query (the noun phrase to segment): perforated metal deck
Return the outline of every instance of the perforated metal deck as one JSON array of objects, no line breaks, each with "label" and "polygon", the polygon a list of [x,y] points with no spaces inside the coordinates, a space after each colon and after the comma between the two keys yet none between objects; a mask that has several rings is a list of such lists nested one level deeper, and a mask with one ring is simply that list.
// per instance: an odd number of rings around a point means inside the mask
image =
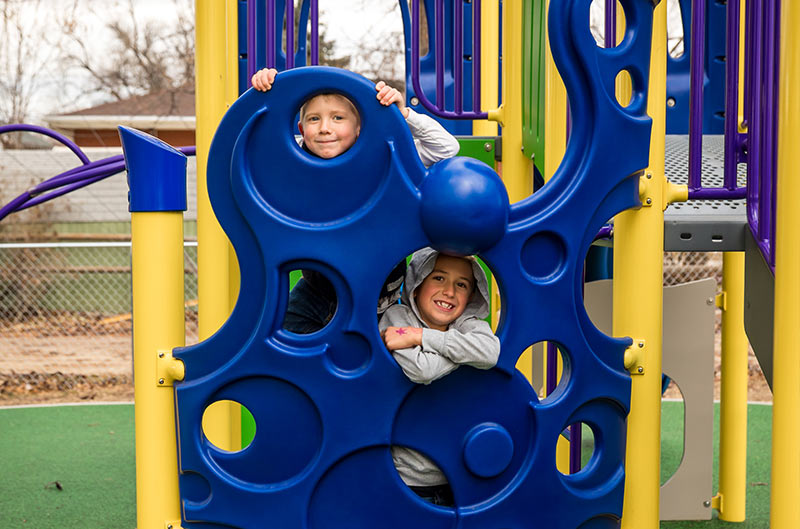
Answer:
[{"label": "perforated metal deck", "polygon": [[[747,224],[745,200],[695,200],[688,202],[671,204],[665,211],[664,244],[665,251],[743,251],[745,228]],[[704,135],[703,140],[703,157],[701,173],[703,185],[709,187],[722,187],[724,170],[724,137],[720,135]],[[684,184],[688,183],[689,138],[685,135],[666,135],[665,169],[667,180],[677,184]],[[746,181],[746,164],[739,164],[738,173],[738,185],[743,186]]]}]

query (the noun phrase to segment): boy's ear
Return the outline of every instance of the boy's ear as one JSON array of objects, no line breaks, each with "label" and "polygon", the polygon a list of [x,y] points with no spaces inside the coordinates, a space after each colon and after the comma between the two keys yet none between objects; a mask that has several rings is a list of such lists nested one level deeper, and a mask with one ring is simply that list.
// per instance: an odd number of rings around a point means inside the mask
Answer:
[{"label": "boy's ear", "polygon": [[303,128],[302,121],[298,121],[298,124],[297,124],[300,134],[303,135]]}]

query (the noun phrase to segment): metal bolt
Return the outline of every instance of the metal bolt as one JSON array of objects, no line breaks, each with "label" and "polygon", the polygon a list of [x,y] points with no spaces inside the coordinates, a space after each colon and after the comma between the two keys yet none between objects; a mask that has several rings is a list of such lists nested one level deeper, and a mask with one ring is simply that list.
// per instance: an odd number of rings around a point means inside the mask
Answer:
[{"label": "metal bolt", "polygon": [[485,142],[483,146],[483,147],[486,152],[490,152],[492,149],[492,144],[489,142]]},{"label": "metal bolt", "polygon": [[676,101],[675,98],[671,97],[667,99],[667,106],[669,107],[673,107],[676,105]]},{"label": "metal bolt", "polygon": [[165,383],[165,379],[163,378],[159,378],[158,384],[159,382],[159,384],[163,384]]},{"label": "metal bolt", "polygon": [[650,205],[652,203],[652,199],[651,198],[647,198],[646,200],[646,204]]},{"label": "metal bolt", "polygon": [[652,173],[647,173],[646,176],[647,179],[652,179]]},{"label": "metal bolt", "polygon": [[638,373],[643,373],[643,367],[639,366],[637,369]]},{"label": "metal bolt", "polygon": [[164,356],[165,356],[163,352],[162,352],[158,354],[159,359],[160,358],[164,358]]},{"label": "metal bolt", "polygon": [[173,529],[173,525],[172,524],[168,524],[167,527],[167,529]]},{"label": "metal bolt", "polygon": [[643,348],[644,347],[644,343],[645,342],[641,341],[637,343],[639,348]]},{"label": "metal bolt", "polygon": [[706,301],[707,305],[713,305],[714,303],[714,298],[708,298]]},{"label": "metal bolt", "polygon": [[416,97],[412,97],[410,100],[411,105],[414,106],[418,105],[419,103],[419,99]]},{"label": "metal bolt", "polygon": [[708,500],[707,500],[703,502],[703,506],[707,508],[711,506],[711,502]]}]

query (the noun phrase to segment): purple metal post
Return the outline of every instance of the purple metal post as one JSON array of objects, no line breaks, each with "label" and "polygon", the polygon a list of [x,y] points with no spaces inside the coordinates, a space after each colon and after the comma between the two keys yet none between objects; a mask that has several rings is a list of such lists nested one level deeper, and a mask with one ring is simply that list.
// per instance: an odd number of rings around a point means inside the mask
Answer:
[{"label": "purple metal post", "polygon": [[294,67],[294,0],[287,0],[286,3],[285,17],[286,27],[286,69],[290,69]]},{"label": "purple metal post", "polygon": [[444,42],[444,9],[443,0],[436,0],[435,5],[435,58],[436,88],[436,105],[438,110],[442,111],[445,109],[446,101],[444,90],[444,75],[445,65]]},{"label": "purple metal post", "polygon": [[311,0],[310,6],[311,14],[310,12],[311,28],[311,57],[310,57],[312,65],[319,65],[319,17],[318,0]]},{"label": "purple metal post", "polygon": [[463,53],[464,49],[463,40],[463,0],[454,0],[453,5],[453,18],[454,32],[453,53],[454,89],[454,109],[457,114],[463,112],[463,96],[462,92],[463,86]]},{"label": "purple metal post", "polygon": [[251,87],[251,77],[255,74],[257,66],[256,57],[256,1],[247,1],[247,69],[246,84],[247,88]]},{"label": "purple metal post", "polygon": [[747,86],[752,102],[745,98],[745,108],[748,125],[748,158],[747,171],[748,175],[747,186],[747,204],[748,218],[756,240],[760,240],[759,233],[759,188],[758,181],[760,173],[761,141],[760,93],[762,71],[761,58],[763,44],[762,31],[762,3],[746,2],[748,29],[746,47],[747,53],[746,74]]},{"label": "purple metal post", "polygon": [[473,84],[473,112],[479,112],[481,109],[481,40],[481,0],[473,0],[472,4],[473,26],[472,74]]},{"label": "purple metal post", "polygon": [[546,369],[546,395],[551,395],[557,386],[557,367],[558,349],[555,343],[548,341],[546,351],[547,356],[546,357],[547,364]]},{"label": "purple metal post", "polygon": [[267,18],[266,37],[266,67],[271,68],[275,68],[276,63],[275,28],[275,0],[266,0],[267,9],[266,18]]},{"label": "purple metal post", "polygon": [[741,160],[741,154],[742,138],[738,130],[739,61],[739,47],[740,5],[738,1],[729,1],[726,6],[727,23],[726,28],[727,33],[726,40],[726,83],[725,106],[724,141],[724,188],[731,190],[736,189],[738,185],[738,164]]},{"label": "purple metal post", "polygon": [[705,41],[705,20],[706,4],[705,0],[693,0],[692,5],[691,27],[690,82],[690,108],[689,131],[689,189],[697,189],[702,188],[701,174],[702,160],[703,122],[703,96]]},{"label": "purple metal post", "polygon": [[777,175],[777,135],[778,107],[779,48],[780,44],[779,37],[780,27],[779,20],[780,2],[776,0],[769,0],[764,4],[767,10],[765,35],[767,39],[766,74],[766,96],[764,117],[765,121],[765,142],[763,156],[765,171],[761,176],[762,191],[760,195],[763,233],[770,252],[764,254],[771,268],[775,265],[775,242],[776,207],[775,195]]},{"label": "purple metal post", "polygon": [[616,20],[617,4],[616,0],[605,0],[604,42],[604,46],[607,48],[611,48],[616,46]]},{"label": "purple metal post", "polygon": [[581,470],[582,460],[581,462],[582,450],[582,423],[575,423],[570,425],[569,436],[570,443],[569,454],[569,470],[570,474],[576,474]]}]

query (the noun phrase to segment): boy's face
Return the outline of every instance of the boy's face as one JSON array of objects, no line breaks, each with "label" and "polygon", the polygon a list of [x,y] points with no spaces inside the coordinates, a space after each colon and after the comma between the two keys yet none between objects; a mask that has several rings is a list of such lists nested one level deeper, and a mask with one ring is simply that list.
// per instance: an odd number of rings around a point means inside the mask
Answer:
[{"label": "boy's face", "polygon": [[346,151],[355,143],[360,131],[359,122],[351,103],[343,96],[333,95],[321,95],[315,97],[305,104],[304,112],[298,127],[303,137],[303,141],[310,151],[321,158],[329,159],[338,156]]},{"label": "boy's face", "polygon": [[430,328],[443,331],[464,312],[474,287],[474,278],[471,263],[463,258],[439,255],[437,259],[433,270],[414,291],[414,295],[418,309],[423,320]]}]

